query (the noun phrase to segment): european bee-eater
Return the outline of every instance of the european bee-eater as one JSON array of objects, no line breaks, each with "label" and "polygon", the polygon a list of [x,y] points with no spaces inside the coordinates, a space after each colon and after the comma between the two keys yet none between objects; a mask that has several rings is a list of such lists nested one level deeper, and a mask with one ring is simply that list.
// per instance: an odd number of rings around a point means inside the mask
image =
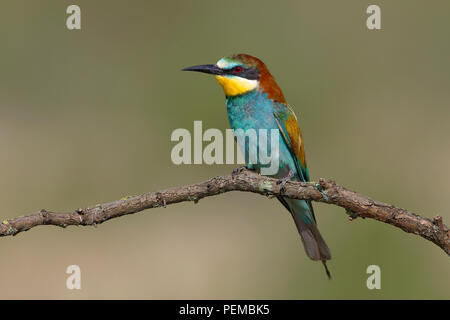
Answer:
[{"label": "european bee-eater", "polygon": [[[291,179],[295,181],[309,181],[309,174],[306,162],[302,135],[295,113],[288,104],[281,90],[263,62],[257,58],[246,54],[236,54],[221,59],[215,64],[199,65],[183,69],[185,71],[196,71],[214,75],[216,79],[222,87],[226,97],[226,104],[229,122],[233,130],[241,129],[245,131],[251,129],[256,131],[260,129],[279,130],[279,170],[273,177],[281,180],[286,179]],[[311,201],[291,199],[281,196],[276,197],[291,214],[299,231],[307,256],[313,260],[321,260],[329,277],[331,277],[325,262],[331,258],[330,250],[321,235],[317,227],[313,207]],[[247,156],[249,148],[258,148],[259,146],[245,144],[239,147]],[[247,168],[259,171],[262,167],[257,164],[249,165],[246,157]]]}]

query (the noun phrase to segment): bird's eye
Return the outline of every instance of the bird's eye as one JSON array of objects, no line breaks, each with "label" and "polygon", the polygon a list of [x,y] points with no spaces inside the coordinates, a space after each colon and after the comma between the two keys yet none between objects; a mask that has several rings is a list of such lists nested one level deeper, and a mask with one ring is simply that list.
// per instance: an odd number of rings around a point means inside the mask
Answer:
[{"label": "bird's eye", "polygon": [[242,67],[241,66],[237,66],[235,67],[234,68],[234,72],[238,73],[242,72]]}]

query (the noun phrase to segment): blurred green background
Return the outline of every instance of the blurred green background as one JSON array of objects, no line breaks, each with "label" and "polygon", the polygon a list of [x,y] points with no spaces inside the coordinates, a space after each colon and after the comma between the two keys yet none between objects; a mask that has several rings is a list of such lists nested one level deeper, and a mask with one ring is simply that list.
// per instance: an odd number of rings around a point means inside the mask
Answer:
[{"label": "blurred green background", "polygon": [[[180,72],[181,67],[216,62],[220,57],[241,51],[261,58],[268,66],[300,119],[312,179],[331,178],[350,189],[429,217],[440,214],[449,225],[450,161],[450,40],[450,2],[438,1],[198,1],[46,1],[2,0],[0,7],[0,220],[45,209],[67,211],[154,190],[202,181],[212,176],[229,173],[235,166],[172,165],[170,133],[177,128],[193,129],[193,120],[203,120],[203,128],[229,128],[223,94],[215,80],[204,75]],[[434,244],[386,224],[368,220],[348,221],[342,208],[316,203],[318,224],[334,255],[329,265],[335,279],[328,281],[320,264],[308,260],[291,217],[278,202],[254,194],[230,193],[216,197],[147,211],[107,222],[97,227],[39,227],[15,237],[0,238],[0,260],[1,283],[0,298],[25,298],[276,299],[394,299],[450,299],[449,257]],[[82,9],[82,31],[66,30],[66,6],[75,3]],[[382,31],[370,31],[365,27],[367,5],[376,3],[381,7]],[[74,263],[81,267],[82,290],[66,290],[66,267]],[[381,266],[381,290],[366,289],[366,267],[372,264]]]}]

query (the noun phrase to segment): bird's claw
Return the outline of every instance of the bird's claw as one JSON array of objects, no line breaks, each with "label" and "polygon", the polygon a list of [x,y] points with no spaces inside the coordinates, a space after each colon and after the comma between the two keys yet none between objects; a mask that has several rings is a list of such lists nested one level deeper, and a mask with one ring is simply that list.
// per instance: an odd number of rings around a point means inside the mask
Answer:
[{"label": "bird's claw", "polygon": [[167,205],[166,200],[163,195],[159,192],[157,194],[157,200],[161,206],[162,205],[165,209]]},{"label": "bird's claw", "polygon": [[248,169],[244,166],[237,168],[233,170],[231,174],[232,178],[233,179],[243,171],[246,169]]},{"label": "bird's claw", "polygon": [[282,185],[280,187],[280,194],[282,194],[286,192],[286,185],[287,181],[289,181],[294,177],[294,173],[293,170],[289,170],[289,172],[287,176],[278,180],[277,183],[278,185]]},{"label": "bird's claw", "polygon": [[348,220],[351,221],[352,221],[358,218],[359,216],[358,214],[354,212],[347,209],[346,208],[346,212],[348,215]]}]

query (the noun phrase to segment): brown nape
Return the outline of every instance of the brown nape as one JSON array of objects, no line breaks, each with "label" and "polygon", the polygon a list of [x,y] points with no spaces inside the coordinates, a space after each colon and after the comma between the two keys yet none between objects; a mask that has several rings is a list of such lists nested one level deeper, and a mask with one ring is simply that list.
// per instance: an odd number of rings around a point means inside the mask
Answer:
[{"label": "brown nape", "polygon": [[262,87],[263,91],[267,93],[269,98],[277,102],[286,104],[285,98],[280,88],[271,74],[264,63],[259,59],[253,56],[246,54],[236,54],[232,56],[233,59],[237,59],[241,61],[245,64],[250,66],[255,67],[259,70],[260,76],[259,82],[261,87]]}]

